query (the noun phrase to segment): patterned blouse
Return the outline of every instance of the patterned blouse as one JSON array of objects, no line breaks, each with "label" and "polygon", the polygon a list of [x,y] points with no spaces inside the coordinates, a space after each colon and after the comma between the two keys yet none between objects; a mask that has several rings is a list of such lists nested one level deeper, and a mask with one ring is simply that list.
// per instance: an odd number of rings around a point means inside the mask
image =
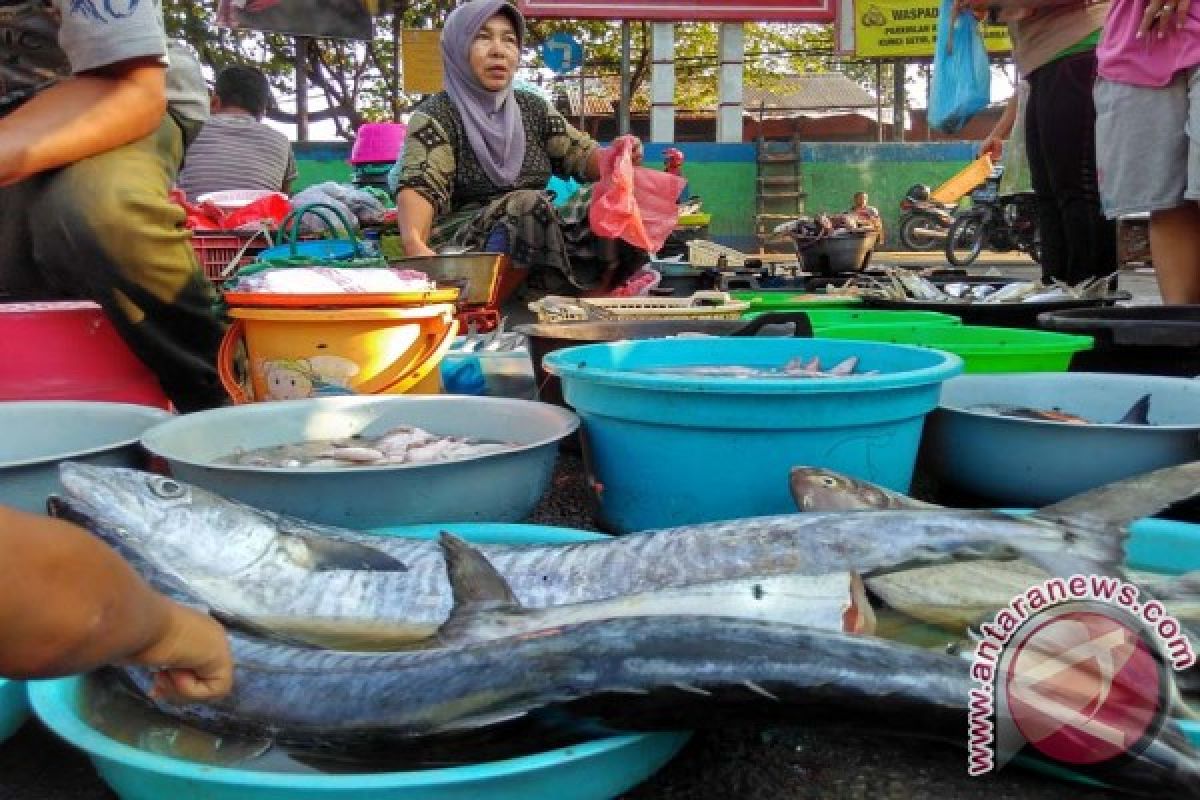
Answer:
[{"label": "patterned blouse", "polygon": [[588,160],[598,145],[587,135],[574,128],[539,96],[518,89],[514,94],[520,109],[527,142],[524,163],[513,187],[498,188],[482,168],[468,140],[460,114],[446,92],[441,92],[423,101],[414,111],[409,122],[403,153],[389,175],[389,180],[395,192],[405,188],[414,190],[434,206],[435,218],[451,213],[482,207],[492,200],[516,189],[544,189],[552,175],[589,181],[586,171]]}]

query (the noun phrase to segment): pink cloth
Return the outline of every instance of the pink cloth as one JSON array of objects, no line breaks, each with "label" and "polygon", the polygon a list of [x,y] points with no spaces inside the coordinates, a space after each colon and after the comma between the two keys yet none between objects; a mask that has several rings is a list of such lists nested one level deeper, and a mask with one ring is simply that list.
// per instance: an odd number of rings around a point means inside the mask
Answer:
[{"label": "pink cloth", "polygon": [[1182,30],[1173,30],[1161,39],[1154,33],[1149,33],[1140,40],[1135,37],[1145,9],[1145,0],[1114,0],[1097,53],[1099,75],[1108,80],[1129,85],[1158,88],[1168,85],[1179,71],[1200,65],[1200,3],[1194,3],[1189,9],[1187,22]]}]

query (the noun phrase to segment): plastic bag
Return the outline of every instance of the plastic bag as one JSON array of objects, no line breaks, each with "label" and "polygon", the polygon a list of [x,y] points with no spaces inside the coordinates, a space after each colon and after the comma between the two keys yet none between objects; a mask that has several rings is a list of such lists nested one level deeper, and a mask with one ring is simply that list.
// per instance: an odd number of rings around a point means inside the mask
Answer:
[{"label": "plastic bag", "polygon": [[969,11],[954,12],[955,0],[942,0],[928,104],[928,120],[931,128],[940,132],[953,134],[962,129],[969,119],[988,106],[990,100],[991,78],[988,55],[980,33],[978,19]]},{"label": "plastic bag", "polygon": [[276,229],[292,210],[292,205],[288,200],[278,195],[269,195],[236,210],[226,211],[211,203],[190,203],[182,190],[172,189],[171,198],[186,211],[185,225],[190,229],[201,231],[215,231],[260,230],[264,227]]},{"label": "plastic bag", "polygon": [[1004,173],[998,191],[1003,194],[1032,191],[1032,178],[1027,153],[1025,130],[1025,122],[1029,93],[1029,84],[1023,80],[1018,83],[1016,94],[1018,99],[1018,115],[1012,132],[1004,148],[1003,159]]},{"label": "plastic bag", "polygon": [[601,163],[602,176],[593,193],[589,213],[591,228],[598,236],[622,239],[650,253],[659,251],[678,223],[678,210],[676,201],[686,182],[683,178],[668,173],[633,166],[632,157],[635,140],[631,137],[620,137],[603,156]]}]

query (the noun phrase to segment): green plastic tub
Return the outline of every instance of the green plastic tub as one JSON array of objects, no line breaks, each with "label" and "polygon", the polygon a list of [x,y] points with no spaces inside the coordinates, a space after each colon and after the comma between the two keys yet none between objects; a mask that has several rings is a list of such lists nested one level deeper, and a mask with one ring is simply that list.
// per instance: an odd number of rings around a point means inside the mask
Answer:
[{"label": "green plastic tub", "polygon": [[961,318],[949,314],[921,311],[894,311],[843,309],[804,309],[816,336],[821,336],[823,331],[829,328],[860,325],[898,327],[902,328],[919,327],[962,326]]},{"label": "green plastic tub", "polygon": [[908,326],[848,325],[826,328],[821,333],[822,338],[879,342],[923,346],[956,354],[965,361],[965,373],[1060,372],[1067,371],[1075,354],[1093,348],[1093,337],[1034,331],[1025,329],[973,326],[942,326],[912,325]]},{"label": "green plastic tub", "polygon": [[859,298],[819,294],[777,289],[778,290],[755,290],[735,291],[729,292],[736,301],[750,303],[750,308],[743,314],[743,318],[749,318],[758,313],[780,311],[819,309],[845,309],[859,307],[862,302]]}]

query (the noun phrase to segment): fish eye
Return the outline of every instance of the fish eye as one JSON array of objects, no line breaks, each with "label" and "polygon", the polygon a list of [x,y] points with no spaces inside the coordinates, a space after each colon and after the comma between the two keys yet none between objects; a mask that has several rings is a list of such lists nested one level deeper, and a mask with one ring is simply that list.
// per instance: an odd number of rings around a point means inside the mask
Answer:
[{"label": "fish eye", "polygon": [[183,486],[174,480],[168,479],[162,479],[155,482],[152,487],[156,494],[165,499],[174,499],[182,497],[186,492]]},{"label": "fish eye", "polygon": [[835,478],[828,476],[824,476],[820,479],[823,485],[829,488],[834,488],[837,486],[837,482]]}]

